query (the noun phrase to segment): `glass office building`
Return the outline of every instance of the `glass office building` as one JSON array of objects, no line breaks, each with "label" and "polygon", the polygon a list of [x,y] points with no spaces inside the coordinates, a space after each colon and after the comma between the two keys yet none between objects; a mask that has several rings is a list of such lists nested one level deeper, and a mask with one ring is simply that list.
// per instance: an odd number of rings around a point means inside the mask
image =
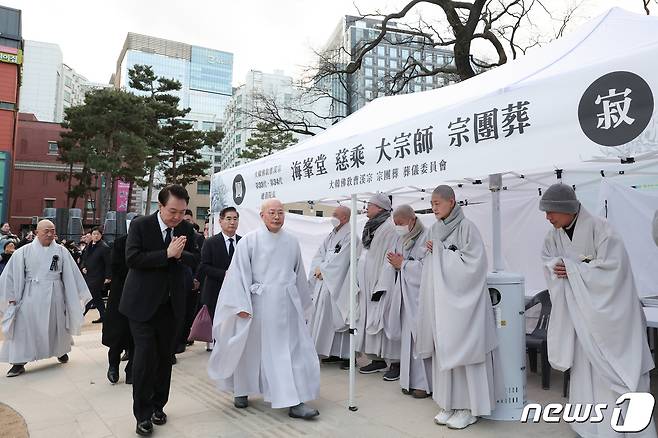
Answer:
[{"label": "glass office building", "polygon": [[[220,128],[226,107],[232,95],[232,82],[233,54],[215,49],[205,48],[139,34],[129,33],[117,63],[117,68],[112,81],[116,87],[122,88],[139,94],[140,92],[129,87],[128,70],[137,64],[152,66],[156,75],[181,81],[181,90],[175,93],[180,99],[180,107],[192,109],[185,120],[193,125],[196,130],[211,130]],[[211,172],[215,162],[219,163],[218,151],[205,147],[201,154],[212,163]]]}]

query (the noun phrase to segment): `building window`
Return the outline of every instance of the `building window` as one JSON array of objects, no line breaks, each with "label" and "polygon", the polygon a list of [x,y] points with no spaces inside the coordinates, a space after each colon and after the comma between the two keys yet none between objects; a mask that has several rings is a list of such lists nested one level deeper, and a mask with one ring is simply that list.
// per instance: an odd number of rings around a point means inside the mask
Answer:
[{"label": "building window", "polygon": [[365,87],[367,88],[371,88],[373,86],[373,82],[372,79],[366,79],[365,82]]},{"label": "building window", "polygon": [[201,221],[205,221],[207,217],[208,213],[208,207],[197,207],[196,210],[196,219]]},{"label": "building window", "polygon": [[392,57],[397,57],[398,55],[398,49],[395,47],[390,47],[389,49],[391,58]]},{"label": "building window", "polygon": [[15,108],[15,104],[7,102],[0,102],[0,109],[9,110],[14,110]]},{"label": "building window", "polygon": [[381,46],[378,46],[377,49],[377,54],[381,56],[385,56],[385,47]]},{"label": "building window", "polygon": [[202,130],[207,131],[211,131],[216,129],[215,127],[215,123],[213,122],[203,121],[202,124]]},{"label": "building window", "polygon": [[372,57],[366,56],[365,59],[365,65],[367,66],[371,66],[373,64],[373,60]]},{"label": "building window", "polygon": [[389,61],[390,65],[390,68],[393,69],[397,69],[398,67],[398,65],[397,60],[391,60]]},{"label": "building window", "polygon": [[235,138],[235,142],[238,143],[241,141],[241,134],[236,134]]},{"label": "building window", "polygon": [[316,217],[324,217],[324,212],[320,210],[316,210],[315,215],[316,213]]},{"label": "building window", "polygon": [[56,199],[54,198],[44,198],[44,208],[55,208],[54,204],[55,204]]},{"label": "building window", "polygon": [[303,210],[291,209],[287,211],[289,211],[289,213],[300,215],[303,215]]},{"label": "building window", "polygon": [[214,173],[218,173],[221,172],[221,166],[215,166],[214,169]]},{"label": "building window", "polygon": [[409,56],[409,50],[407,49],[401,49],[401,57],[405,59],[406,60]]},{"label": "building window", "polygon": [[373,69],[371,68],[366,68],[365,71],[365,76],[369,76],[372,77],[373,75]]},{"label": "building window", "polygon": [[386,60],[382,58],[378,59],[378,66],[382,68],[385,68],[386,66]]},{"label": "building window", "polygon": [[54,141],[48,141],[48,154],[51,155],[57,155],[58,153],[58,143]]},{"label": "building window", "polygon": [[206,195],[210,194],[210,181],[198,181],[197,184],[197,194],[202,195]]}]

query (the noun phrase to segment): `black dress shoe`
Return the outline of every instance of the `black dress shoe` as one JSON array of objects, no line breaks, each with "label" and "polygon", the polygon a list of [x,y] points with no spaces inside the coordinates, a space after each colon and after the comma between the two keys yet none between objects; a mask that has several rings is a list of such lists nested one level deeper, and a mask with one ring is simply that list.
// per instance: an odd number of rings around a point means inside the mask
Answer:
[{"label": "black dress shoe", "polygon": [[24,373],[25,371],[24,365],[13,365],[7,373],[7,377],[15,377],[20,375]]},{"label": "black dress shoe", "polygon": [[248,407],[248,396],[236,396],[238,397],[234,397],[234,405],[236,408],[243,409]]},{"label": "black dress shoe", "polygon": [[65,354],[62,356],[57,358],[60,363],[67,363],[69,360],[69,358],[67,354]]},{"label": "black dress shoe", "polygon": [[186,342],[186,346],[190,346],[194,345],[194,341],[193,340],[189,340]]},{"label": "black dress shoe", "polygon": [[109,367],[108,371],[107,372],[107,377],[111,384],[115,384],[118,382],[119,378],[119,372],[117,368],[113,367]]},{"label": "black dress shoe", "polygon": [[98,318],[98,319],[92,321],[93,325],[94,324],[102,323],[103,321],[103,319],[102,318]]},{"label": "black dress shoe", "polygon": [[161,410],[155,410],[152,415],[151,420],[153,424],[158,425],[162,425],[166,424],[167,420],[167,415]]},{"label": "black dress shoe", "polygon": [[133,384],[133,382],[132,375],[130,374],[126,374],[126,376],[125,383],[128,384]]},{"label": "black dress shoe", "polygon": [[149,436],[152,434],[153,430],[153,425],[150,420],[144,420],[146,421],[137,422],[136,429],[136,433],[141,436]]},{"label": "black dress shoe", "polygon": [[175,365],[177,363],[177,359],[175,355],[172,355],[172,357],[171,361],[172,365]]},{"label": "black dress shoe", "polygon": [[185,343],[181,343],[183,344],[178,344],[175,351],[175,354],[180,354],[186,351],[186,347]]}]

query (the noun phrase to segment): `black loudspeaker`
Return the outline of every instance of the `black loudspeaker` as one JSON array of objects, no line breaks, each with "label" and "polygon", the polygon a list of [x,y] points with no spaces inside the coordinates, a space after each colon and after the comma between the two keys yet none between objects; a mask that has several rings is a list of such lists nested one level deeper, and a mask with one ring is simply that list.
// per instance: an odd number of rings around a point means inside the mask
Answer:
[{"label": "black loudspeaker", "polygon": [[67,231],[68,231],[68,239],[78,243],[82,235],[83,230],[82,217],[82,210],[78,208],[69,209],[69,215]]},{"label": "black loudspeaker", "polygon": [[126,227],[127,213],[125,212],[117,212],[116,217],[116,222],[115,237],[119,237],[124,235],[127,234],[127,225]]},{"label": "black loudspeaker", "polygon": [[108,211],[106,215],[103,229],[104,239],[108,244],[112,244],[117,236],[117,211]]}]

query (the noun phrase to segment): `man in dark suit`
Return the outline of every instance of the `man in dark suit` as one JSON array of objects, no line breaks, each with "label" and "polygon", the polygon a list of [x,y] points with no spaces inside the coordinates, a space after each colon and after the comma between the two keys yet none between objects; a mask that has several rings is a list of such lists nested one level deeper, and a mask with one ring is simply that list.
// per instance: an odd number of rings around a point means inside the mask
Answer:
[{"label": "man in dark suit", "polygon": [[103,322],[105,312],[105,308],[103,300],[103,293],[105,285],[111,282],[111,249],[102,239],[102,233],[100,228],[96,227],[91,231],[91,242],[86,248],[82,255],[81,264],[81,269],[93,299],[86,305],[85,314],[94,306],[99,311],[99,319],[93,321],[93,323],[99,323]]},{"label": "man in dark suit", "polygon": [[185,296],[184,279],[185,266],[193,269],[198,263],[199,255],[192,226],[182,220],[190,198],[187,191],[180,185],[169,185],[162,189],[158,195],[159,211],[154,214],[136,219],[131,222],[126,245],[126,263],[129,269],[119,307],[120,312],[128,318],[134,341],[134,349],[132,370],[133,384],[133,411],[137,421],[136,433],[143,436],[152,434],[153,424],[162,425],[166,423],[167,417],[163,410],[169,395],[174,338],[184,315]]},{"label": "man in dark suit", "polygon": [[210,316],[214,318],[215,309],[219,294],[224,278],[232,259],[236,244],[242,238],[236,234],[239,222],[239,214],[234,207],[226,207],[220,213],[220,224],[222,231],[218,234],[207,239],[204,244],[201,256],[201,263],[199,269],[199,278],[202,279],[203,287],[201,297],[201,303],[207,306]]}]

